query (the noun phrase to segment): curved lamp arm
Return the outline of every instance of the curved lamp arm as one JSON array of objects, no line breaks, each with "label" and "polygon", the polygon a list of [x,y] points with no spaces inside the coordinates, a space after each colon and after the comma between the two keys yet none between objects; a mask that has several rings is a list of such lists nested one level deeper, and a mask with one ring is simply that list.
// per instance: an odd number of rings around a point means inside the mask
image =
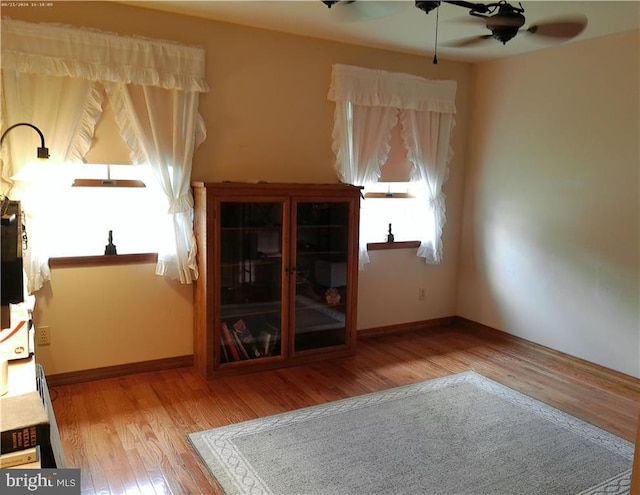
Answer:
[{"label": "curved lamp arm", "polygon": [[45,139],[43,133],[35,125],[28,123],[24,122],[22,123],[18,123],[11,126],[5,130],[0,138],[0,147],[4,139],[8,132],[15,128],[19,126],[26,126],[30,127],[36,131],[39,135],[41,139],[41,147],[37,148],[37,157],[47,159],[49,158],[49,151],[45,144]]}]

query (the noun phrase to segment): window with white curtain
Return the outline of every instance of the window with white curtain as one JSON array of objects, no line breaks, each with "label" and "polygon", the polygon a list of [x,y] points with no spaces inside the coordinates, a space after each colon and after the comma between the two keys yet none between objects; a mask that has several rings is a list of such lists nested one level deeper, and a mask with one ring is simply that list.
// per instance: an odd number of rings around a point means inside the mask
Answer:
[{"label": "window with white curtain", "polygon": [[[157,253],[165,249],[170,241],[167,237],[168,231],[167,201],[152,175],[150,167],[131,165],[129,148],[120,136],[114,114],[108,99],[104,98],[102,105],[102,113],[95,127],[91,147],[86,154],[83,164],[59,163],[56,156],[39,163],[30,162],[16,177],[40,192],[33,196],[38,210],[42,212],[41,230],[46,238],[50,257],[66,257],[104,255],[109,232],[113,231],[113,239],[118,254]],[[114,181],[134,181],[145,187],[119,187],[101,183],[107,179]],[[93,187],[73,187],[73,179],[90,180]],[[55,188],[50,187],[52,181],[58,183]],[[27,237],[31,229],[27,225]]]},{"label": "window with white curtain", "polygon": [[[454,125],[456,82],[429,80],[413,75],[335,64],[333,68],[329,99],[335,102],[333,137],[333,149],[336,156],[336,171],[343,182],[364,187],[365,194],[360,211],[360,247],[359,266],[361,270],[370,261],[366,245],[371,242],[384,242],[389,223],[397,222],[398,232],[393,227],[394,240],[413,236],[421,242],[416,254],[428,263],[440,263],[443,256],[442,229],[446,221],[444,185],[448,176],[448,164],[451,158],[450,139]],[[394,147],[393,138],[394,132],[398,133],[410,167],[407,189],[403,197],[385,197],[384,192],[392,193],[391,188],[406,186],[384,184],[381,177]]]},{"label": "window with white curtain", "polygon": [[[119,252],[158,251],[157,274],[190,283],[198,277],[195,238],[193,231],[193,199],[190,186],[193,153],[206,137],[206,128],[198,110],[200,93],[209,91],[204,75],[204,49],[168,41],[132,37],[56,24],[39,24],[2,19],[2,80],[0,125],[3,129],[16,122],[31,122],[45,134],[52,161],[43,171],[49,177],[54,169],[62,175],[39,183],[13,180],[25,169],[33,148],[30,140],[12,134],[3,142],[0,193],[22,203],[29,236],[24,264],[31,293],[37,290],[50,278],[48,258],[57,254],[71,255],[74,251],[60,247],[65,243],[86,254],[85,249],[103,249],[110,229]],[[85,165],[85,159],[95,141],[94,129],[104,111],[104,102],[111,104],[118,131],[128,151],[128,160],[135,168],[109,166],[124,163],[110,157],[100,162],[103,168]],[[110,173],[148,174],[147,187],[128,191],[117,188],[69,188],[65,181],[89,173],[101,173],[108,164]],[[148,212],[162,212],[157,218],[147,216]],[[160,207],[159,191],[165,201]],[[82,238],[87,247],[80,248]]]},{"label": "window with white curtain", "polygon": [[420,200],[417,196],[419,191],[410,180],[412,165],[407,156],[407,152],[402,141],[399,122],[391,131],[390,148],[387,160],[381,167],[379,180],[366,185],[363,191],[364,199],[370,212],[366,225],[362,225],[363,235],[372,242],[388,242],[389,223],[395,242],[404,241],[417,241],[420,237],[420,230],[423,222],[428,220],[426,213]]}]

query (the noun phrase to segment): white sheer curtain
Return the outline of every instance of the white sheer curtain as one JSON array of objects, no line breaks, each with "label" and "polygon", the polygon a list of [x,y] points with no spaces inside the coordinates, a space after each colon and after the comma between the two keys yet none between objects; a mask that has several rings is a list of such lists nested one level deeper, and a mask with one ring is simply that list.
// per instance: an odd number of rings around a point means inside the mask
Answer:
[{"label": "white sheer curtain", "polygon": [[444,184],[448,178],[448,166],[452,153],[450,145],[450,138],[454,123],[453,113],[423,112],[412,110],[402,110],[401,115],[402,135],[407,151],[409,160],[413,165],[411,181],[417,184],[421,191],[420,197],[425,199],[425,207],[432,216],[433,221],[425,222],[424,229],[420,238],[421,242],[417,255],[424,258],[427,263],[439,263],[442,259],[443,246],[441,237],[443,228],[446,221],[445,204],[446,195],[442,191]]},{"label": "white sheer curtain", "polygon": [[36,150],[42,143],[36,131],[26,126],[16,127],[7,134],[0,154],[6,158],[2,164],[3,188],[2,193],[10,199],[20,201],[25,214],[25,222],[28,241],[23,261],[29,292],[37,291],[50,277],[48,264],[49,252],[44,226],[63,221],[64,213],[56,209],[57,199],[69,184],[60,180],[69,175],[58,169],[79,162],[90,147],[94,126],[100,114],[102,95],[96,88],[96,83],[83,79],[66,77],[46,76],[18,72],[3,60],[2,73],[2,129],[19,122],[30,122],[43,132],[50,155],[50,159],[41,164],[42,181],[34,183],[14,182],[10,177],[20,173],[24,166],[36,158]]},{"label": "white sheer curtain", "polygon": [[156,273],[178,279],[183,283],[190,283],[199,276],[196,261],[196,244],[193,229],[193,199],[190,186],[193,150],[204,140],[206,133],[204,123],[198,113],[199,92],[193,91],[184,91],[120,83],[112,83],[107,86],[107,94],[114,108],[117,120],[127,143],[133,151],[132,157],[135,164],[151,164],[152,170],[167,198],[174,243],[165,251],[160,253]]},{"label": "white sheer curtain", "polygon": [[[6,112],[2,128],[14,123],[13,119],[32,121],[38,117],[37,112],[49,112],[50,123],[41,122],[48,144],[62,160],[81,160],[89,147],[95,124],[101,112],[95,85],[104,85],[120,104],[123,137],[133,148],[132,155],[136,163],[144,162],[152,167],[167,197],[169,209],[173,216],[174,248],[172,253],[164,253],[160,259],[157,271],[189,283],[197,274],[195,263],[195,245],[190,221],[194,209],[189,190],[192,153],[205,136],[203,121],[197,111],[199,93],[209,91],[204,76],[204,49],[167,41],[151,40],[139,37],[128,37],[56,24],[39,24],[2,19],[2,70],[3,88],[12,84],[20,89],[20,99],[13,99],[4,94],[6,109],[33,108],[34,112],[18,118],[18,110]],[[90,95],[78,96],[79,89],[61,90],[59,100],[53,90],[22,89],[22,81],[11,83],[10,78],[23,79],[27,73],[34,78],[52,76],[73,80],[76,85],[88,85]],[[3,179],[15,170],[18,157],[11,155],[11,164],[3,168]],[[144,108],[154,107],[154,111],[145,113]],[[36,243],[36,232],[30,234]],[[31,224],[30,231],[36,230],[36,226]],[[79,137],[73,137],[73,132],[79,132]],[[77,145],[75,139],[79,139],[83,145]],[[29,153],[25,143],[24,153]],[[39,263],[46,264],[44,257]]]},{"label": "white sheer curtain", "polygon": [[[389,151],[391,130],[397,121],[398,111],[401,116],[403,140],[414,168],[411,179],[425,192],[426,205],[436,216],[434,232],[423,225],[418,256],[424,257],[427,262],[438,263],[442,255],[441,233],[446,217],[442,186],[446,180],[448,171],[447,165],[450,158],[449,141],[454,122],[456,81],[432,81],[417,76],[336,64],[332,71],[332,80],[328,98],[336,103],[333,137],[333,150],[336,156],[336,167],[342,181],[357,185],[364,185],[377,181],[380,175],[380,168],[386,161]],[[361,210],[360,251],[360,269],[369,259],[365,245],[376,235],[367,230],[366,205],[366,199]]]},{"label": "white sheer curtain", "polygon": [[[335,112],[336,122],[333,133],[334,151],[337,157],[336,168],[341,181],[352,185],[363,186],[374,183],[379,179],[381,166],[386,162],[390,151],[391,129],[397,124],[397,109],[390,107],[367,106],[357,105],[347,102],[337,102]],[[361,202],[360,219],[361,226],[359,240],[359,265],[361,270],[370,260],[367,249],[367,242],[371,242],[374,238],[374,234],[367,229],[367,221],[368,211],[365,199]]]}]

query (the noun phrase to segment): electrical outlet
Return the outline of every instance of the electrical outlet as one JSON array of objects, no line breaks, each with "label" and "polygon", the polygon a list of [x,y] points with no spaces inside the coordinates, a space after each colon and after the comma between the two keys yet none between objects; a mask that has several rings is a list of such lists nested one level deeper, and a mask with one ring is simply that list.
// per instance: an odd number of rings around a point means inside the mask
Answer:
[{"label": "electrical outlet", "polygon": [[418,293],[418,299],[419,301],[423,301],[425,297],[425,288],[419,288]]},{"label": "electrical outlet", "polygon": [[41,346],[46,345],[50,345],[50,327],[47,326],[37,327],[36,343]]}]

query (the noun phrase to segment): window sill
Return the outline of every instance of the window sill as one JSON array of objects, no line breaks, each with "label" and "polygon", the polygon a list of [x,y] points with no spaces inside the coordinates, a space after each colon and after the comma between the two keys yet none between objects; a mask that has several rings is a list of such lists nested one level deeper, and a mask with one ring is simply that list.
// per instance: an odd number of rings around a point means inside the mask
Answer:
[{"label": "window sill", "polygon": [[138,253],[134,254],[110,255],[63,257],[49,258],[49,267],[54,268],[84,267],[93,266],[103,266],[148,263],[153,263],[157,262],[157,253]]},{"label": "window sill", "polygon": [[367,243],[367,249],[370,251],[380,250],[401,249],[409,249],[418,248],[420,245],[420,241],[401,241],[397,242],[391,242],[371,243]]}]

